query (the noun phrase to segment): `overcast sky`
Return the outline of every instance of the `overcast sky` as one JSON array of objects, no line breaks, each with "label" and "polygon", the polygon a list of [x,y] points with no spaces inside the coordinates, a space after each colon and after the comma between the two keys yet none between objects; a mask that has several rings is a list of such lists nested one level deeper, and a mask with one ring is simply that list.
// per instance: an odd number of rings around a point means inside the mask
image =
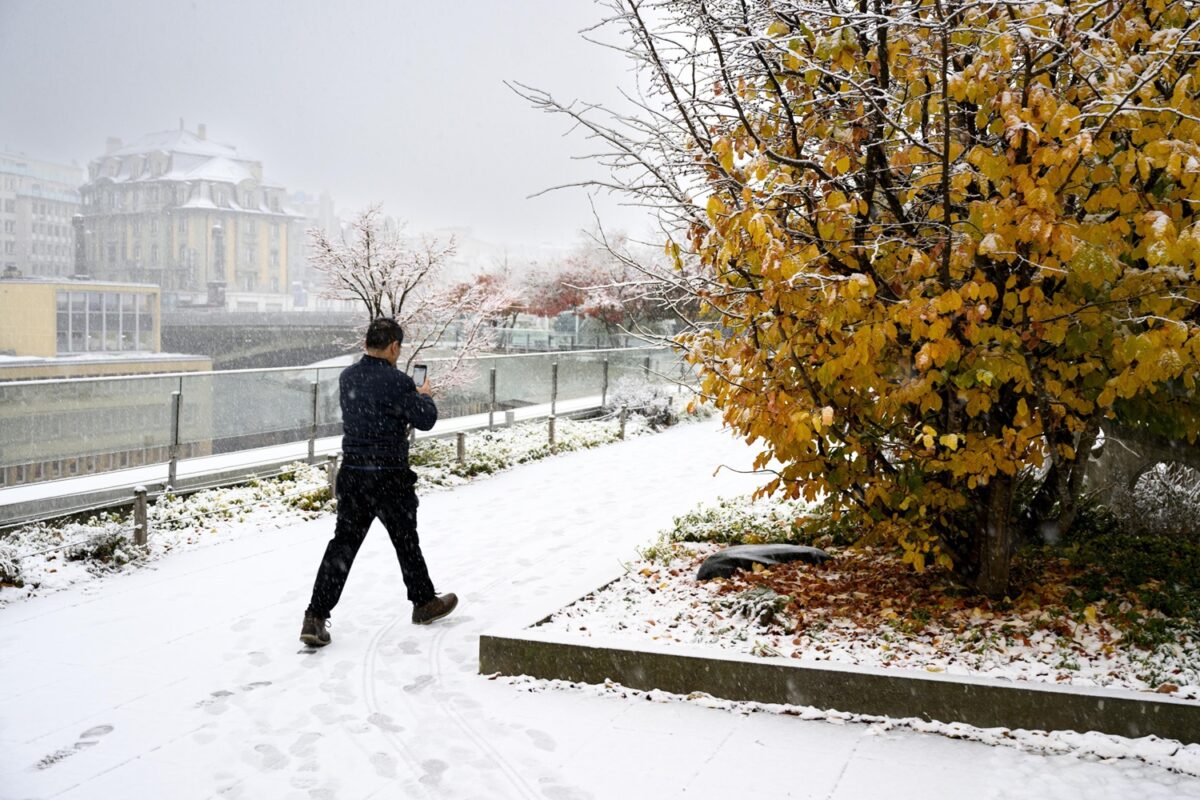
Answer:
[{"label": "overcast sky", "polygon": [[[467,227],[479,238],[514,245],[573,242],[593,222],[586,192],[572,189],[529,200],[525,197],[546,187],[599,174],[600,167],[571,159],[591,150],[581,135],[564,138],[567,122],[535,111],[503,85],[505,79],[531,84],[565,98],[613,101],[617,85],[633,85],[628,63],[618,53],[584,42],[577,32],[602,18],[604,9],[590,0],[189,0],[0,0],[0,148],[48,159],[85,163],[102,154],[108,135],[130,142],[149,132],[206,123],[209,138],[236,146],[242,155],[262,161],[266,181],[315,194],[328,189],[341,213],[381,200],[386,213],[409,220],[412,229]],[[600,199],[605,226],[638,232],[645,224],[640,214]]]}]

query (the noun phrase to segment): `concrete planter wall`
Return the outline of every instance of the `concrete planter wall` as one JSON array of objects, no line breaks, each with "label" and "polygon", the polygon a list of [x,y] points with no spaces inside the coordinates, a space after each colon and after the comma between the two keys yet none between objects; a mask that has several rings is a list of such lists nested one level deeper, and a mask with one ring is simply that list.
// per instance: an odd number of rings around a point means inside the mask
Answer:
[{"label": "concrete planter wall", "polygon": [[686,647],[674,647],[572,639],[531,628],[480,637],[480,670],[482,674],[526,675],[538,678],[597,684],[610,680],[631,688],[685,694],[700,691],[722,699],[808,706],[860,714],[966,723],[974,726],[1017,729],[1095,731],[1129,737],[1155,735],[1188,743],[1200,743],[1200,702],[1181,701],[1162,695],[973,678],[914,671],[845,666],[777,658],[748,658]]}]

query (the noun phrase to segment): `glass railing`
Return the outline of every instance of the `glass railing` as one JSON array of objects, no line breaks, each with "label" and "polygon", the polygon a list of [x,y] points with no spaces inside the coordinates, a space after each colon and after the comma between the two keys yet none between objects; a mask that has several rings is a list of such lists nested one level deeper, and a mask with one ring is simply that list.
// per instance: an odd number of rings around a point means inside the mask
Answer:
[{"label": "glass railing", "polygon": [[[166,461],[173,453],[180,458],[231,452],[299,441],[341,434],[337,383],[342,367],[314,367],[12,382],[0,383],[0,485],[14,485]],[[438,394],[439,417],[444,419],[496,411],[501,421],[505,410],[609,395],[622,385],[675,383],[691,374],[677,353],[667,348],[626,348],[620,349],[484,356],[464,362],[470,378],[460,388]],[[433,375],[450,368],[450,360],[433,358],[427,362]],[[174,393],[178,393],[178,433],[175,429]]]}]

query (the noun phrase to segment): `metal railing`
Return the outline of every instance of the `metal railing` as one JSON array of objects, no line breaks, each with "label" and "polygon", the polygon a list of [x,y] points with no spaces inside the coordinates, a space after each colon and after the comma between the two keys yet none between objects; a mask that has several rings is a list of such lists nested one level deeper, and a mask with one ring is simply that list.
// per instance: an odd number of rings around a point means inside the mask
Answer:
[{"label": "metal railing", "polygon": [[[343,367],[256,369],[77,379],[56,379],[0,383],[0,486],[11,486],[164,462],[168,463],[167,485],[173,485],[179,459],[241,451],[308,440],[310,461],[316,439],[341,433],[338,379]],[[552,415],[560,403],[599,395],[603,406],[620,380],[675,381],[691,376],[691,371],[671,349],[642,347],[549,353],[488,355],[470,361],[471,379],[463,388],[438,395],[440,419],[487,413],[491,425],[502,412],[526,406],[550,403]],[[428,359],[432,375],[451,359]]]}]

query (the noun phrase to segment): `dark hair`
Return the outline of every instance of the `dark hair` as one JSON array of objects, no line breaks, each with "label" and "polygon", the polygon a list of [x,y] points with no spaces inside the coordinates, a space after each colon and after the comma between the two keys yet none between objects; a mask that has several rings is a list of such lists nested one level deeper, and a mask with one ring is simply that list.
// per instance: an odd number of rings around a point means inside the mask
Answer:
[{"label": "dark hair", "polygon": [[403,343],[404,336],[401,326],[391,317],[373,319],[367,329],[365,337],[365,347],[374,350],[380,350],[388,347],[394,342]]}]

